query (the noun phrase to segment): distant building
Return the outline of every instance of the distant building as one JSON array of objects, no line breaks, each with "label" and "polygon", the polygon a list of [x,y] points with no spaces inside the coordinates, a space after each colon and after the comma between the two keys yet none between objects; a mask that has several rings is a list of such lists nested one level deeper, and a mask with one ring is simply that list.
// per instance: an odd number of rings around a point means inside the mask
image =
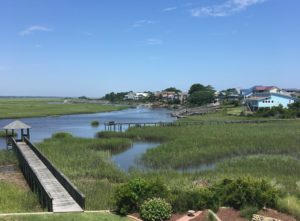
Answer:
[{"label": "distant building", "polygon": [[150,94],[145,92],[130,92],[124,96],[124,100],[142,100],[148,97],[149,97]]},{"label": "distant building", "polygon": [[247,92],[243,95],[244,97],[244,101],[245,105],[253,111],[257,110],[260,108],[266,108],[266,107],[270,108],[276,106],[282,105],[285,109],[290,104],[294,103],[297,99],[298,98],[293,97],[287,92],[274,86],[255,86],[249,90],[245,91],[242,90],[241,92]]},{"label": "distant building", "polygon": [[155,93],[155,97],[159,100],[166,102],[172,102],[177,100],[178,101],[182,104],[186,102],[188,95],[188,93],[181,92],[165,91],[160,91],[162,92],[157,92]]}]

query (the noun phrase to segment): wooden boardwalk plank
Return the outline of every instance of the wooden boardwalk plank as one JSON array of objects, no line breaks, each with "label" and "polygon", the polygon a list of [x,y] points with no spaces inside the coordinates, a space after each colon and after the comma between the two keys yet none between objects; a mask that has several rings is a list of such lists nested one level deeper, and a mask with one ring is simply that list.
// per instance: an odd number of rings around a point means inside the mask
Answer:
[{"label": "wooden boardwalk plank", "polygon": [[19,147],[30,166],[37,175],[38,178],[45,189],[53,198],[53,212],[82,212],[83,210],[77,203],[70,195],[67,191],[59,182],[40,159],[36,155],[27,145],[25,142],[17,142]]}]

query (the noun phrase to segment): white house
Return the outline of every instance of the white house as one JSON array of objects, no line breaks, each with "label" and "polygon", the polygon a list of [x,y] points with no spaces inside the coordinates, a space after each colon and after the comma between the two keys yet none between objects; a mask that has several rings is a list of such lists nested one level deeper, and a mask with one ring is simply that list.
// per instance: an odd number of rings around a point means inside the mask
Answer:
[{"label": "white house", "polygon": [[149,97],[149,93],[143,92],[130,92],[124,96],[124,100],[141,100],[146,98]]}]

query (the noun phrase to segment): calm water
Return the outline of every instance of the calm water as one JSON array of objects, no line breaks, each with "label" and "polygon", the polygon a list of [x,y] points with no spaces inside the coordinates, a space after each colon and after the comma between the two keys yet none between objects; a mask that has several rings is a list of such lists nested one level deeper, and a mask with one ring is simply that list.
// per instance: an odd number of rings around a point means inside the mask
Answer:
[{"label": "calm water", "polygon": [[[91,138],[99,131],[104,131],[104,122],[110,121],[121,122],[171,122],[175,120],[170,114],[171,111],[166,109],[151,109],[140,107],[136,108],[119,111],[103,113],[89,114],[69,115],[54,117],[47,117],[27,118],[19,119],[23,122],[31,126],[31,141],[35,142],[39,142],[46,138],[49,138],[54,133],[62,131],[72,133],[74,136]],[[125,170],[128,170],[132,166],[136,166],[135,158],[143,153],[148,149],[158,145],[157,143],[147,143],[135,142],[133,147],[124,152],[112,157],[112,160],[119,166]],[[6,119],[4,120],[0,120],[0,128],[2,128],[9,123],[13,121],[12,119]],[[91,126],[90,124],[93,120],[97,120],[100,122],[100,126],[96,128]],[[4,149],[6,147],[5,140],[0,138],[0,149]]]}]

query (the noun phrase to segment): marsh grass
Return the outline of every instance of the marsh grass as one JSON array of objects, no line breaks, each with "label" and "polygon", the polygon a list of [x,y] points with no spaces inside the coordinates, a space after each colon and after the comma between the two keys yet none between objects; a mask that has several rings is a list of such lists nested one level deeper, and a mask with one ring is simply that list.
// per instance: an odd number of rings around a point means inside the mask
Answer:
[{"label": "marsh grass", "polygon": [[52,221],[73,221],[77,220],[84,221],[134,221],[131,219],[126,217],[122,217],[109,213],[103,213],[99,212],[101,213],[66,213],[60,214],[40,215],[13,215],[2,217],[0,217],[0,221]]},{"label": "marsh grass", "polygon": [[127,175],[116,166],[111,160],[111,151],[119,151],[123,148],[128,148],[128,145],[131,146],[131,140],[121,138],[103,139],[93,139],[69,137],[63,138],[58,138],[55,134],[52,138],[44,140],[44,142],[37,144],[38,148],[47,156],[49,160],[53,162],[71,181],[75,183],[78,187],[86,196],[86,209],[90,209],[94,210],[101,209],[107,209],[113,207],[112,194],[115,186],[127,180]]},{"label": "marsh grass", "polygon": [[17,164],[17,158],[15,156],[13,151],[9,150],[0,150],[0,166],[3,165],[13,164]]},{"label": "marsh grass", "polygon": [[92,113],[122,110],[128,108],[124,106],[110,105],[105,105],[86,103],[67,104],[63,104],[63,99],[26,99],[28,98],[20,99],[15,99],[0,99],[0,119],[11,118],[31,117],[50,116],[73,114]]},{"label": "marsh grass", "polygon": [[294,196],[286,196],[278,201],[278,203],[277,207],[278,207],[280,211],[290,214],[291,214],[296,217],[294,218],[300,219],[300,199]]},{"label": "marsh grass", "polygon": [[40,211],[38,199],[37,199],[36,195],[29,190],[25,190],[14,184],[3,181],[0,181],[0,213],[23,212],[29,212]]},{"label": "marsh grass", "polygon": [[[0,138],[5,138],[6,136],[6,132],[4,130],[0,130]],[[12,135],[12,131],[8,131],[8,135],[11,136]],[[14,133],[14,137],[17,137],[18,134],[15,132]]]},{"label": "marsh grass", "polygon": [[95,120],[91,122],[91,126],[94,127],[98,127],[100,123],[98,122],[100,121]]},{"label": "marsh grass", "polygon": [[291,155],[296,157],[300,157],[300,151],[299,147],[300,141],[300,121],[290,121],[280,122],[274,122],[259,124],[252,123],[248,124],[213,124],[173,127],[157,127],[131,128],[124,133],[102,132],[97,136],[104,137],[127,137],[131,139],[144,139],[150,141],[166,141],[156,148],[150,149],[142,156],[142,161],[147,167],[158,169],[165,168],[178,169],[187,168],[207,163],[215,162],[227,158],[239,156],[259,154],[276,154]]}]

